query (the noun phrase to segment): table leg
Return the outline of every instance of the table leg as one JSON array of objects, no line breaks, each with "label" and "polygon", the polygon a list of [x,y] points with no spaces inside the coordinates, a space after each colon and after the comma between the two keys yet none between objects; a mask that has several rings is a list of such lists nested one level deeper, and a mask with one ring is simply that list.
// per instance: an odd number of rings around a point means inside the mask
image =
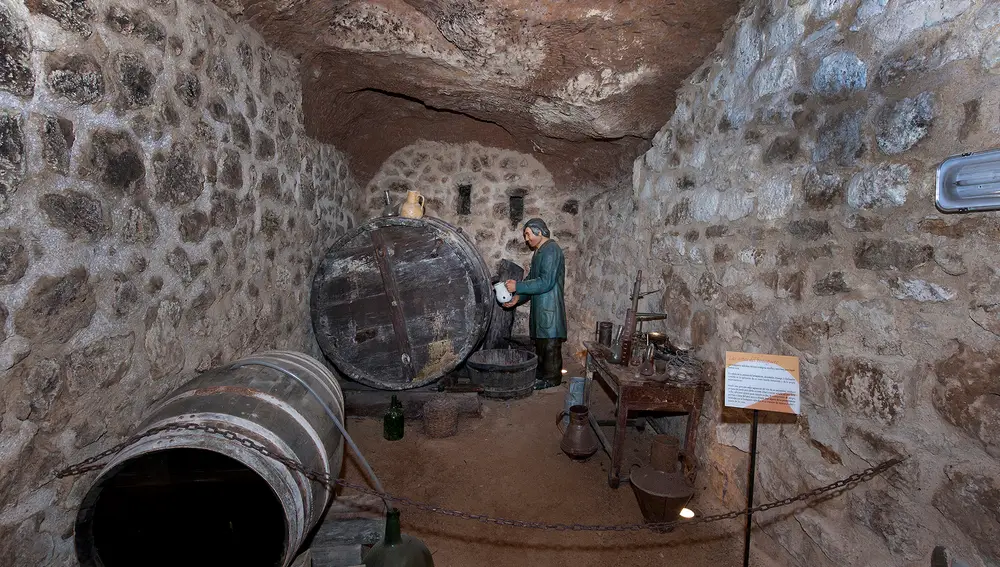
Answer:
[{"label": "table leg", "polygon": [[695,404],[689,412],[686,427],[684,455],[684,468],[685,476],[692,484],[695,480],[697,463],[696,446],[696,438],[700,415],[700,408],[699,404]]},{"label": "table leg", "polygon": [[620,483],[620,477],[621,463],[623,456],[623,450],[627,421],[628,410],[627,406],[619,404],[617,411],[617,420],[613,445],[611,470],[609,472],[609,485],[613,488],[617,488]]}]

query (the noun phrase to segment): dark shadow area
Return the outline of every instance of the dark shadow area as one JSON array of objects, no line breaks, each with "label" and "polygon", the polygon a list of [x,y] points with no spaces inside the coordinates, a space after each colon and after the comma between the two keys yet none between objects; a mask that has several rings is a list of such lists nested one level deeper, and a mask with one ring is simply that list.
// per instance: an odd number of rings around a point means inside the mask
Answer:
[{"label": "dark shadow area", "polygon": [[285,545],[286,529],[283,509],[276,495],[263,478],[238,461],[211,451],[195,449],[173,449],[143,455],[128,461],[103,479],[87,496],[77,522],[77,550],[81,565],[128,566],[251,566],[268,567],[279,565]]}]

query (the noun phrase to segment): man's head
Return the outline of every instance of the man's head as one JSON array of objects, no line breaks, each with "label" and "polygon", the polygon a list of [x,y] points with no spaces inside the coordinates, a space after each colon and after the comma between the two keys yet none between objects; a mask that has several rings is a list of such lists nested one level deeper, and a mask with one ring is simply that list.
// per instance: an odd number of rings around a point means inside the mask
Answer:
[{"label": "man's head", "polygon": [[523,234],[526,244],[534,251],[548,240],[550,236],[550,232],[544,221],[539,218],[532,218],[526,222],[523,228]]}]

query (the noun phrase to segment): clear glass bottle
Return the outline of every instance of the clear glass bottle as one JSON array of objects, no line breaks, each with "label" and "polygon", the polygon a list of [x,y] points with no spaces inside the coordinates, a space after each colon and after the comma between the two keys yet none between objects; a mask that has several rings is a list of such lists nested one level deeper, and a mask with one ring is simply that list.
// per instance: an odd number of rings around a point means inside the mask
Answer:
[{"label": "clear glass bottle", "polygon": [[390,407],[384,415],[383,422],[383,435],[386,440],[395,441],[403,438],[404,434],[404,415],[403,408],[396,395],[392,395]]},{"label": "clear glass bottle", "polygon": [[433,567],[434,563],[430,551],[420,539],[401,533],[400,524],[400,513],[398,509],[392,508],[387,512],[384,539],[369,550],[363,560],[366,567]]}]

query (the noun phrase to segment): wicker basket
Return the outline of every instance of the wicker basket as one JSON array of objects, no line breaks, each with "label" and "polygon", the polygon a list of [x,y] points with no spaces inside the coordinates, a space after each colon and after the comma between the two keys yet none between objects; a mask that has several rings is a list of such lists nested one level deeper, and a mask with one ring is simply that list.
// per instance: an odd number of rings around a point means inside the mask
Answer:
[{"label": "wicker basket", "polygon": [[423,413],[424,433],[430,437],[437,438],[450,437],[456,433],[458,422],[458,406],[446,396],[438,396],[425,403],[423,407]]}]

